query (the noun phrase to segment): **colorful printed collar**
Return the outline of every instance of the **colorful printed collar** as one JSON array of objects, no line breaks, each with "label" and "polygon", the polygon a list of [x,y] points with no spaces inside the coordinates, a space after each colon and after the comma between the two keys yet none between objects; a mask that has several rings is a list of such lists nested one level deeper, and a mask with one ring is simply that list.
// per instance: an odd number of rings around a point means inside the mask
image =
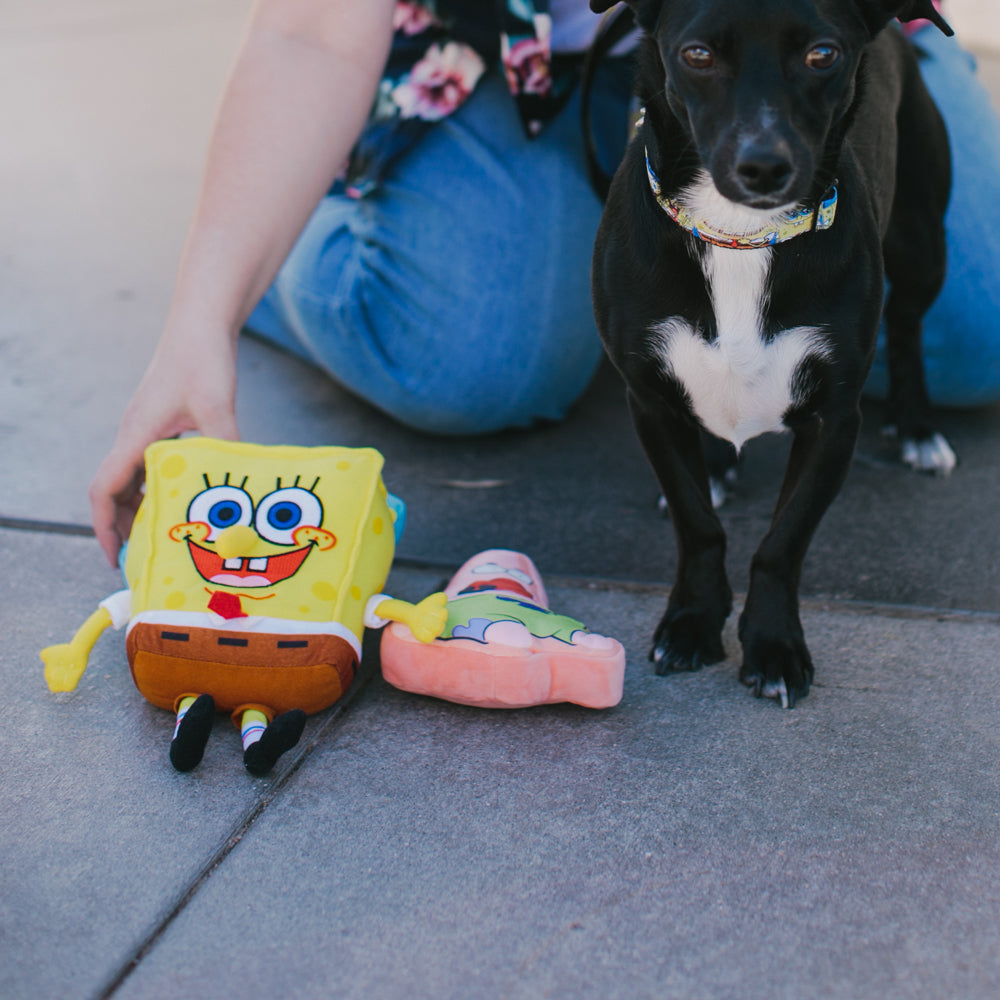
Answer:
[{"label": "colorful printed collar", "polygon": [[651,165],[647,149],[645,159],[650,187],[660,207],[680,226],[702,240],[717,246],[732,249],[758,249],[785,242],[805,233],[830,228],[835,219],[838,196],[836,184],[832,184],[823,198],[815,208],[803,206],[794,209],[775,222],[756,231],[736,234],[723,232],[697,220],[677,202],[663,194],[660,183]]}]

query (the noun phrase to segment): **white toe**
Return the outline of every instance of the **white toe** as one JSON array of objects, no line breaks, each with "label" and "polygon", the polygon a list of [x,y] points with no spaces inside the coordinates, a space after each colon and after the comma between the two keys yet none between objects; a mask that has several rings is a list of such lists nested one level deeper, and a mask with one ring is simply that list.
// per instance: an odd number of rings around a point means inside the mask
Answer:
[{"label": "white toe", "polygon": [[944,476],[949,475],[957,463],[956,455],[942,434],[935,433],[930,438],[920,441],[905,439],[902,444],[902,461],[915,470],[932,472]]},{"label": "white toe", "polygon": [[712,507],[717,510],[723,506],[728,497],[724,481],[714,477],[710,477],[710,490]]},{"label": "white toe", "polygon": [[781,678],[775,681],[766,681],[761,689],[761,693],[764,697],[779,700],[783,708],[788,708],[789,700],[787,688],[784,679]]}]

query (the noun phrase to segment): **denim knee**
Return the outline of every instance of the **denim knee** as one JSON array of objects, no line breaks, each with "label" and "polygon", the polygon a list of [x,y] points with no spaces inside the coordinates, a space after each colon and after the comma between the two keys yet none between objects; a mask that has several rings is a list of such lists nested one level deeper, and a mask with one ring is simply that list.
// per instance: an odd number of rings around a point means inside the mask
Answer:
[{"label": "denim knee", "polygon": [[496,316],[475,308],[476,304],[460,297],[434,317],[404,306],[390,293],[383,273],[361,266],[350,289],[335,310],[342,339],[355,345],[354,356],[330,360],[329,371],[356,393],[407,426],[429,433],[451,435],[480,434],[562,419],[590,381],[603,353],[589,309],[568,308],[565,320],[540,330],[523,311]]},{"label": "denim knee", "polygon": [[450,435],[479,434],[562,419],[591,379],[602,352],[586,295],[573,295],[543,321],[533,312],[532,280],[505,294],[503,303],[479,299],[476,286],[463,284],[429,293],[430,278],[423,279],[419,295],[410,287],[417,279],[409,266],[401,267],[392,250],[357,238],[335,241],[320,223],[299,241],[274,284],[246,323],[250,330],[321,368],[348,390],[409,427],[429,433]]},{"label": "denim knee", "polygon": [[378,187],[360,200],[330,195],[314,215],[249,326],[318,365],[353,392],[412,428],[443,434],[481,433],[562,418],[589,381],[602,355],[588,293],[590,254],[601,206],[586,181],[577,116],[569,108],[535,140],[527,142],[501,75],[484,82],[463,108],[428,134]]}]

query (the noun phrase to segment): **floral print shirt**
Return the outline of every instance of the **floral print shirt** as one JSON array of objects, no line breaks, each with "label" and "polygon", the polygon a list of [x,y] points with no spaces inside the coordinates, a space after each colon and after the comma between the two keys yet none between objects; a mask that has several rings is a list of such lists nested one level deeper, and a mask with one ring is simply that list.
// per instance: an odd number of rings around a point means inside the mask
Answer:
[{"label": "floral print shirt", "polygon": [[573,87],[575,67],[552,58],[550,41],[552,24],[547,0],[409,0],[397,3],[394,18],[395,37],[390,57],[367,125],[352,154],[342,182],[348,194],[360,198],[373,187],[386,168],[433,123],[452,113],[469,97],[488,66],[499,58],[528,136],[534,136],[560,108]]}]

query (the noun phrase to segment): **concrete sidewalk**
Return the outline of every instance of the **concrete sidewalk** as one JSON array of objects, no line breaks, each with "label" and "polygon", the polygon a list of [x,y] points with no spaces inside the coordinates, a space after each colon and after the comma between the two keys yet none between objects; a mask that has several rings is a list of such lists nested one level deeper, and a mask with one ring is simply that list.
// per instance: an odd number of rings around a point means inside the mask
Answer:
[{"label": "concrete sidewalk", "polygon": [[[686,677],[656,678],[645,655],[673,571],[669,527],[654,511],[656,489],[633,437],[616,379],[605,370],[565,425],[482,440],[433,441],[397,428],[294,361],[249,340],[241,347],[239,415],[248,440],[376,445],[387,457],[386,484],[408,502],[410,518],[388,589],[418,600],[475,551],[496,545],[527,550],[544,573],[553,607],[621,639],[629,655],[622,704],[602,713],[566,705],[510,712],[477,710],[401,693],[380,678],[377,635],[369,636],[362,675],[344,704],[310,719],[302,741],[265,780],[244,772],[236,732],[220,718],[201,767],[182,776],[167,761],[172,718],[144,702],[131,683],[120,635],[103,636],[77,692],[54,697],[45,688],[37,649],[66,638],[119,582],[86,534],[86,485],[159,333],[214,105],[248,3],[242,0],[11,2],[0,42],[0,125],[12,141],[3,148],[0,270],[0,548],[8,570],[0,579],[7,638],[0,662],[7,698],[0,735],[0,961],[3,997],[54,998],[274,995],[310,998],[682,998],[921,997],[992,998],[1000,994],[1000,769],[997,765],[1000,648],[999,409],[941,415],[963,462],[949,481],[913,477],[893,464],[872,408],[850,479],[818,535],[804,573],[804,626],[818,667],[815,689],[792,713],[755,699],[737,683],[738,647],[730,618],[726,663]],[[753,445],[739,494],[724,512],[734,587],[743,589],[749,555],[770,515],[786,446],[774,440]],[[993,8],[955,0],[955,23],[978,42],[984,81],[1000,100],[1000,27]]]},{"label": "concrete sidewalk", "polygon": [[[990,997],[1000,991],[1000,926],[997,739],[997,616],[930,614],[806,603],[805,624],[819,668],[818,686],[792,713],[753,698],[736,683],[734,661],[684,678],[657,679],[644,659],[646,636],[666,597],[663,587],[593,586],[550,578],[552,604],[626,640],[629,657],[623,703],[604,713],[567,706],[510,712],[476,710],[404,694],[384,684],[370,655],[363,683],[346,708],[311,718],[303,741],[267,780],[251,780],[242,768],[236,731],[220,720],[201,767],[190,775],[176,774],[165,760],[172,719],[143,702],[131,684],[118,637],[102,638],[88,674],[73,696],[48,696],[34,663],[34,646],[58,637],[101,597],[91,541],[8,531],[2,542],[15,565],[35,563],[40,546],[62,573],[58,595],[37,572],[3,595],[17,613],[6,722],[0,740],[6,776],[0,795],[5,863],[2,937],[7,995],[42,997],[230,997],[243,992],[315,997]],[[390,581],[394,593],[415,599],[440,583],[433,569],[399,568]]]}]

